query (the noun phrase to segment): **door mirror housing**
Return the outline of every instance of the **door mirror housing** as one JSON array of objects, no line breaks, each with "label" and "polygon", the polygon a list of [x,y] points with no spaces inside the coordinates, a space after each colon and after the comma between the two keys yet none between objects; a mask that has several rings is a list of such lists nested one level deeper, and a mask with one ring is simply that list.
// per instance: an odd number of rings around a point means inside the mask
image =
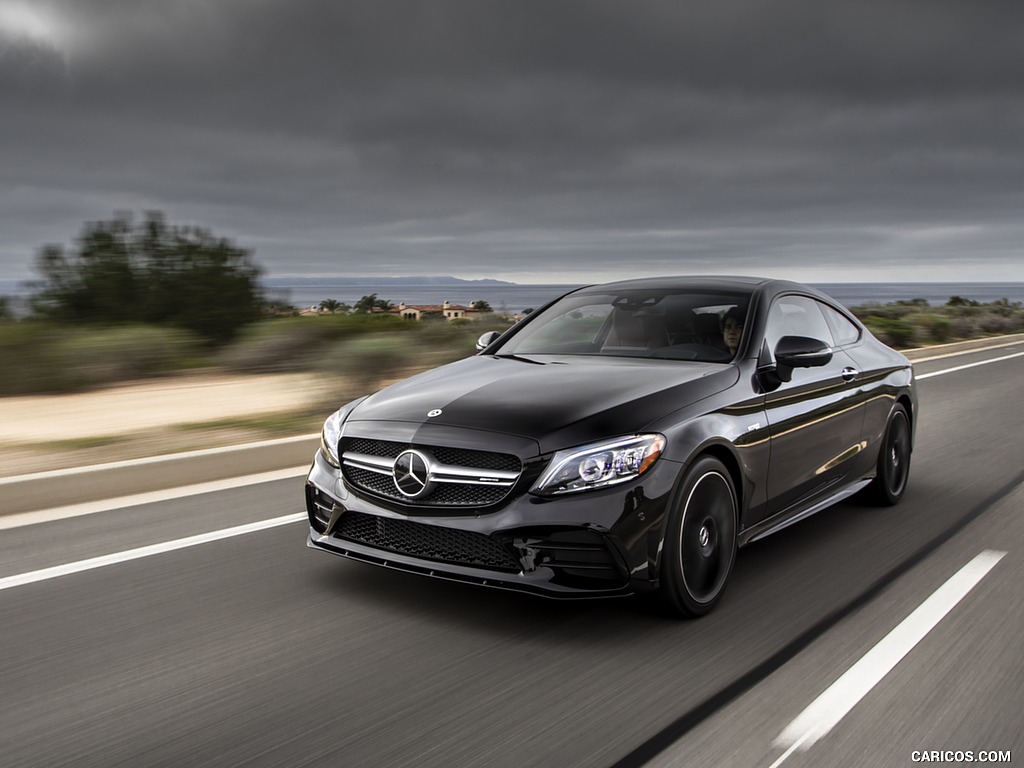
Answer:
[{"label": "door mirror housing", "polygon": [[757,377],[763,390],[767,392],[775,391],[782,383],[791,381],[793,369],[825,366],[833,357],[831,346],[820,340],[801,336],[784,336],[777,342],[774,352],[770,351],[767,340],[763,341],[757,372]]},{"label": "door mirror housing", "polygon": [[481,335],[476,342],[476,351],[481,352],[497,340],[502,335],[497,331],[490,331]]},{"label": "door mirror housing", "polygon": [[833,354],[830,345],[818,339],[800,336],[784,336],[777,342],[774,352],[776,366],[790,368],[804,368],[824,366],[831,361]]}]

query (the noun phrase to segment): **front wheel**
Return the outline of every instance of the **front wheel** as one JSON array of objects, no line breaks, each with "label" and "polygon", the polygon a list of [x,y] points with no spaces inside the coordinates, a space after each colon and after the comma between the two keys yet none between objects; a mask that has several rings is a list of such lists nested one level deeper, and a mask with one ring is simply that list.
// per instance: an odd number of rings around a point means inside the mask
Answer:
[{"label": "front wheel", "polygon": [[736,493],[729,472],[719,460],[707,455],[697,460],[686,473],[677,502],[669,516],[661,570],[661,594],[666,605],[673,614],[691,618],[705,615],[715,607],[722,597],[734,564],[737,546],[738,507]]},{"label": "front wheel", "polygon": [[911,436],[908,416],[904,406],[897,403],[889,417],[876,465],[876,476],[865,490],[867,499],[881,506],[892,506],[898,503],[904,494],[909,476],[911,452]]}]

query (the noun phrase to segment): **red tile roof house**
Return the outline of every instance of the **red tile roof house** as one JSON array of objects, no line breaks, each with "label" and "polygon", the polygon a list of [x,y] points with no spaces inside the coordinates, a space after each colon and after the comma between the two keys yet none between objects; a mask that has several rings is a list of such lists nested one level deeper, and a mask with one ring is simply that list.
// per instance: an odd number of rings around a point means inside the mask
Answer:
[{"label": "red tile roof house", "polygon": [[387,312],[397,314],[404,318],[419,321],[425,312],[441,312],[447,320],[461,319],[478,317],[481,313],[473,308],[456,304],[452,304],[446,300],[442,305],[406,305],[403,301]]}]

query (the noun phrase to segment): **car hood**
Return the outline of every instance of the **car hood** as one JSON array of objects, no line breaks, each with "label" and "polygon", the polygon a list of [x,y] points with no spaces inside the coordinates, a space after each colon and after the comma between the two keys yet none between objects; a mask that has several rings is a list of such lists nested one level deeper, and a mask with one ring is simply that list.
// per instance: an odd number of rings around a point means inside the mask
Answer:
[{"label": "car hood", "polygon": [[403,422],[406,428],[420,425],[428,432],[470,429],[519,436],[535,441],[541,453],[598,439],[637,432],[659,418],[728,387],[738,379],[738,370],[733,365],[643,359],[545,355],[526,357],[475,356],[415,376],[384,389],[361,402],[350,415],[346,423],[358,429],[361,422]]}]

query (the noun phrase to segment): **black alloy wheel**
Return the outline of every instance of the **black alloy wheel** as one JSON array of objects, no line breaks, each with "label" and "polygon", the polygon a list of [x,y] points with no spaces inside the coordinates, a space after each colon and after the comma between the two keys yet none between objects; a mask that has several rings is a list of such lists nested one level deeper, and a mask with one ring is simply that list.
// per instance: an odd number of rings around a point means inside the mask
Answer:
[{"label": "black alloy wheel", "polygon": [[738,507],[736,493],[729,472],[719,460],[708,455],[697,460],[686,473],[676,505],[670,514],[663,553],[661,589],[663,600],[673,614],[691,618],[705,615],[715,607],[722,597],[734,564],[737,546]]},{"label": "black alloy wheel", "polygon": [[911,436],[908,415],[903,405],[896,403],[889,418],[877,461],[876,476],[866,490],[870,500],[881,506],[892,506],[898,503],[904,494],[909,476],[911,453]]}]

